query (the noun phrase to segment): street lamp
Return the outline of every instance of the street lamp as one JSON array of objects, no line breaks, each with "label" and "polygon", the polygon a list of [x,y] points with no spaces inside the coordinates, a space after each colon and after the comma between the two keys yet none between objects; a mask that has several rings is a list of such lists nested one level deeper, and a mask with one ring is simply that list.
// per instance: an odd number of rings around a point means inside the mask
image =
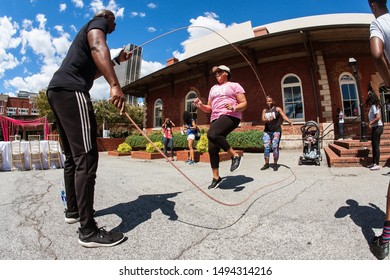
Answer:
[{"label": "street lamp", "polygon": [[360,142],[367,142],[367,128],[365,120],[365,116],[364,112],[362,94],[361,92],[359,79],[358,72],[358,68],[356,59],[352,58],[349,58],[349,63],[348,65],[352,68],[354,77],[355,77],[357,88],[359,99],[359,103],[361,118],[361,127]]}]

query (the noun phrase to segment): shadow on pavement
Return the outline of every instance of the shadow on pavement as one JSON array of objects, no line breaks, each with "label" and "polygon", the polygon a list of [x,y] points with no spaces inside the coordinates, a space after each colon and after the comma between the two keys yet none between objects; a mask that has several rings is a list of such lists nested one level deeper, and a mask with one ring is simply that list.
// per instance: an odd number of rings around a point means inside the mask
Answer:
[{"label": "shadow on pavement", "polygon": [[114,214],[121,218],[122,221],[119,225],[112,229],[112,231],[126,232],[130,231],[142,223],[146,221],[151,218],[151,214],[156,210],[160,209],[163,214],[169,217],[169,220],[177,220],[178,217],[174,209],[176,203],[167,199],[177,196],[180,192],[176,193],[162,194],[147,195],[143,195],[139,196],[136,200],[130,202],[124,203],[120,203],[109,208],[103,209],[96,211],[95,216],[96,217]]},{"label": "shadow on pavement", "polygon": [[385,213],[378,207],[375,204],[369,203],[369,206],[363,206],[353,199],[349,199],[345,203],[350,206],[343,206],[339,208],[336,212],[334,216],[337,218],[343,218],[349,215],[350,219],[358,226],[360,227],[364,236],[368,243],[370,243],[375,235],[373,228],[382,228],[384,223]]},{"label": "shadow on pavement", "polygon": [[241,185],[255,180],[251,177],[248,177],[244,175],[239,175],[237,176],[227,176],[222,178],[223,180],[221,184],[219,185],[219,189],[225,190],[229,190],[233,189],[235,192],[240,191],[241,191],[246,187]]}]

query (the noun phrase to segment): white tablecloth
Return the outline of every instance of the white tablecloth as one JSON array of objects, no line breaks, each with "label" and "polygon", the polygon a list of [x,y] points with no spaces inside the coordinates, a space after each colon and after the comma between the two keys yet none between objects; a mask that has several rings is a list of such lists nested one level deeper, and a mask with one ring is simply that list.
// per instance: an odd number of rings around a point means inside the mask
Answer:
[{"label": "white tablecloth", "polygon": [[[2,154],[3,162],[3,166],[2,170],[7,171],[12,170],[11,144],[12,142],[0,141],[0,153]],[[43,155],[42,157],[43,163],[43,169],[48,169],[49,168],[47,156],[48,146],[48,140],[40,140],[40,148]],[[27,171],[30,167],[29,141],[21,141],[21,149],[24,154],[25,164],[25,168]],[[60,166],[57,160],[53,160],[51,164],[52,164],[51,168],[59,168]],[[64,156],[62,153],[61,146],[58,144],[62,161],[62,167],[64,163]],[[41,169],[39,162],[34,161],[33,164],[37,169]],[[15,163],[15,167],[21,169],[20,163]],[[58,142],[56,141],[50,141],[53,142]]]}]

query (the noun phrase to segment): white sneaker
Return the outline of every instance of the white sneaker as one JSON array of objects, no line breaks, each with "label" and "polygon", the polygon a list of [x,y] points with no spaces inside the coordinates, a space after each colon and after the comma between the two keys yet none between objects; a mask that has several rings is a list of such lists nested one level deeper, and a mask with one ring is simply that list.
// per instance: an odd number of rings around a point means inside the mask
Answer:
[{"label": "white sneaker", "polygon": [[375,166],[375,164],[371,164],[366,167],[370,169]]},{"label": "white sneaker", "polygon": [[374,165],[374,166],[370,168],[371,171],[375,171],[380,170],[380,166],[379,166],[375,164]]}]

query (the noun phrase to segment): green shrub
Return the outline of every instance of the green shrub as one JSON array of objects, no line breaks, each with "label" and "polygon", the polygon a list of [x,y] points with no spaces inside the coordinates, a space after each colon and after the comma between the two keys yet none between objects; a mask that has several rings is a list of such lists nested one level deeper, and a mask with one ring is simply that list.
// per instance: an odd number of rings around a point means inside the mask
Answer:
[{"label": "green shrub", "polygon": [[146,146],[146,152],[150,153],[154,153],[158,151],[156,148],[156,147],[160,150],[162,150],[164,147],[161,141],[157,142],[153,142],[153,144],[149,143]]},{"label": "green shrub", "polygon": [[195,147],[196,147],[196,151],[197,150],[200,152],[204,153],[208,152],[208,139],[206,134],[202,134],[199,141],[198,142]]},{"label": "green shrub", "polygon": [[132,151],[132,149],[130,145],[124,142],[124,143],[119,144],[117,150],[117,152],[122,153],[127,153]]},{"label": "green shrub", "polygon": [[238,149],[246,151],[257,150],[263,149],[263,140],[262,142],[263,133],[262,131],[254,130],[250,130],[252,131],[238,132],[233,132],[228,135],[227,140],[234,149]]},{"label": "green shrub", "polygon": [[[250,130],[252,131],[238,132],[234,131],[228,135],[227,139],[230,144],[234,149],[238,149],[243,150],[249,152],[258,152],[263,150],[263,140],[262,142],[263,132],[256,130]],[[146,146],[149,142],[142,136],[138,135],[131,135],[126,138],[125,142],[131,146],[133,150],[145,150]],[[177,150],[181,150],[188,149],[187,135],[181,135],[181,133],[173,133],[174,149]],[[162,142],[163,137],[161,133],[153,133],[148,136],[152,142]],[[201,128],[202,132],[202,136],[207,140],[207,131]],[[197,145],[201,140],[195,142],[195,147],[198,149]]]}]

